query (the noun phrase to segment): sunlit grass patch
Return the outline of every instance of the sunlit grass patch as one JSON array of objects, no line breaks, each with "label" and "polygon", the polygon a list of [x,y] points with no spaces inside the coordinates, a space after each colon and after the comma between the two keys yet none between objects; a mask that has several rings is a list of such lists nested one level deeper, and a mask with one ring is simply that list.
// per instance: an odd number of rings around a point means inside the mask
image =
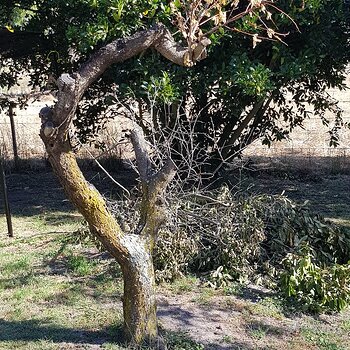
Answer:
[{"label": "sunlit grass patch", "polygon": [[350,337],[350,318],[348,319],[343,321],[341,325],[341,326],[344,331],[348,331],[349,333],[349,339]]},{"label": "sunlit grass patch", "polygon": [[[42,213],[38,215],[28,216],[24,216],[16,214],[12,216],[12,223],[14,234],[14,239],[30,236],[33,232],[37,233],[72,232],[76,230],[80,227],[82,221],[82,217],[79,213],[72,212],[53,211],[49,213]],[[5,236],[7,232],[7,224],[5,219],[0,221],[0,234]],[[1,245],[7,243],[6,241],[0,243]]]},{"label": "sunlit grass patch", "polygon": [[252,313],[254,314],[277,319],[281,319],[284,317],[283,312],[283,307],[282,302],[280,299],[267,297],[268,298],[264,298],[255,304],[251,309]]},{"label": "sunlit grass patch", "polygon": [[92,274],[95,269],[96,269],[97,263],[97,262],[92,260],[92,261],[85,257],[80,255],[72,255],[68,257],[67,264],[68,268],[75,274],[79,276],[86,276]]},{"label": "sunlit grass patch", "polygon": [[49,340],[24,341],[15,341],[9,340],[11,341],[2,341],[0,345],[0,349],[3,350],[18,350],[16,349],[23,350],[56,350],[60,349],[58,344],[56,344],[53,342]]},{"label": "sunlit grass patch", "polygon": [[262,327],[258,327],[256,328],[251,328],[248,333],[253,338],[259,340],[264,339],[262,338],[266,337],[268,329]]},{"label": "sunlit grass patch", "polygon": [[342,346],[344,344],[340,344],[338,338],[337,340],[337,335],[326,331],[321,331],[320,329],[312,328],[303,328],[301,333],[303,338],[307,341],[309,345],[313,345],[317,346],[320,350],[346,350],[346,348]]},{"label": "sunlit grass patch", "polygon": [[192,340],[188,334],[184,332],[166,332],[164,337],[167,345],[169,349],[178,350],[204,350],[204,345],[201,344]]},{"label": "sunlit grass patch", "polygon": [[181,293],[193,291],[197,290],[199,282],[199,280],[197,277],[188,275],[190,276],[184,276],[180,278],[174,280],[171,284],[167,284],[167,287],[173,292],[177,294],[181,294]]},{"label": "sunlit grass patch", "polygon": [[16,275],[26,273],[28,273],[32,267],[32,259],[28,255],[22,256],[11,254],[5,254],[2,258],[1,274],[5,276],[13,275],[15,273]]}]

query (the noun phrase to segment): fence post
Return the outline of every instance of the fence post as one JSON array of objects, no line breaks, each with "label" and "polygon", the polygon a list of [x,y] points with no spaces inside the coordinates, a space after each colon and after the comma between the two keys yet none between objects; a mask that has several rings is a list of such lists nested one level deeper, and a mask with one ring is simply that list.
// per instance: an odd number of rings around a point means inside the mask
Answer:
[{"label": "fence post", "polygon": [[3,195],[5,210],[7,222],[8,232],[9,237],[13,237],[13,231],[11,215],[7,191],[6,181],[4,169],[3,162],[1,154],[0,155],[0,186],[3,193]]},{"label": "fence post", "polygon": [[16,134],[14,118],[14,107],[16,107],[16,104],[12,102],[10,102],[9,109],[9,115],[11,128],[12,142],[13,146],[14,158],[15,169],[17,170],[19,165],[18,148],[17,145]]}]

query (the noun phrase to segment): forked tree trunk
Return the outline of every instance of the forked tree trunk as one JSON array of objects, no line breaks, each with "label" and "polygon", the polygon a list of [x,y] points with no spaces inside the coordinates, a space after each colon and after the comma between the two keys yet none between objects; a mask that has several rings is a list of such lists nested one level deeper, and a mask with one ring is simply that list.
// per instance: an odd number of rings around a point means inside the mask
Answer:
[{"label": "forked tree trunk", "polygon": [[[189,50],[180,46],[175,42],[167,29],[163,25],[159,24],[149,29],[138,33],[128,38],[119,39],[103,47],[98,51],[74,74],[62,74],[57,82],[59,90],[57,102],[53,110],[45,106],[40,112],[42,123],[40,135],[45,144],[49,160],[67,195],[71,201],[88,222],[91,232],[99,239],[109,253],[117,260],[121,267],[124,279],[124,302],[123,300],[125,333],[128,340],[136,344],[146,342],[157,347],[158,332],[156,314],[154,271],[152,261],[152,251],[155,243],[157,231],[163,220],[162,210],[159,206],[160,196],[175,174],[174,163],[169,159],[158,172],[153,172],[143,134],[140,128],[135,128],[131,135],[142,185],[143,195],[141,206],[140,221],[137,230],[134,234],[125,234],[109,210],[103,198],[95,188],[87,182],[79,168],[69,142],[69,130],[79,101],[86,90],[111,64],[124,61],[151,47],[176,64],[183,65],[188,62]],[[192,56],[193,61],[200,58]]]},{"label": "forked tree trunk", "polygon": [[144,238],[138,235],[124,234],[115,219],[109,211],[104,200],[97,190],[86,181],[78,166],[75,156],[68,142],[49,148],[49,160],[67,195],[71,201],[84,217],[90,226],[92,233],[96,235],[105,247],[121,266],[124,280],[124,294],[123,303],[125,336],[130,342],[138,344],[145,342],[152,344],[157,342],[158,332],[156,314],[155,287],[154,271],[150,246]]}]

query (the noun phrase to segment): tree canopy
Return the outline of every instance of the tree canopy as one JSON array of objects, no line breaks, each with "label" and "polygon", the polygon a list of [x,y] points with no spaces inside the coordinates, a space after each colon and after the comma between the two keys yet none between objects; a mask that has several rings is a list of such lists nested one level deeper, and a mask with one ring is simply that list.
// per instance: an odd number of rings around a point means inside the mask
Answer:
[{"label": "tree canopy", "polygon": [[[305,0],[255,1],[266,8],[250,15],[238,17],[251,5],[252,1],[218,1],[219,7],[206,14],[209,19],[202,18],[199,26],[193,29],[204,11],[196,13],[189,3],[203,3],[199,2],[148,0],[141,1],[125,0],[33,1],[29,0],[20,2],[2,1],[0,16],[3,26],[0,44],[2,65],[10,68],[0,72],[0,86],[14,86],[24,69],[30,74],[32,84],[44,87],[48,80],[57,79],[62,72],[74,71],[91,52],[118,37],[124,37],[160,21],[170,29],[179,41],[199,40],[201,35],[210,39],[208,57],[190,69],[173,64],[151,50],[144,52],[128,61],[112,67],[88,90],[79,106],[76,124],[80,129],[83,141],[93,132],[98,122],[106,116],[105,110],[131,100],[138,101],[141,112],[149,110],[152,94],[152,107],[157,115],[157,121],[151,130],[166,130],[173,127],[176,116],[163,105],[190,108],[190,120],[182,115],[183,123],[189,123],[196,114],[196,142],[201,145],[201,152],[209,153],[211,157],[227,160],[236,155],[242,147],[259,137],[266,143],[284,138],[295,126],[301,125],[311,112],[320,116],[325,124],[329,123],[326,113],[329,109],[336,118],[329,131],[331,144],[337,143],[337,131],[341,124],[341,112],[336,103],[326,92],[329,87],[344,88],[343,80],[350,53],[348,35],[348,5],[342,0]],[[234,25],[226,24],[228,18],[235,18]],[[186,31],[191,31],[195,34],[186,37]],[[222,26],[214,31],[215,25]]]}]

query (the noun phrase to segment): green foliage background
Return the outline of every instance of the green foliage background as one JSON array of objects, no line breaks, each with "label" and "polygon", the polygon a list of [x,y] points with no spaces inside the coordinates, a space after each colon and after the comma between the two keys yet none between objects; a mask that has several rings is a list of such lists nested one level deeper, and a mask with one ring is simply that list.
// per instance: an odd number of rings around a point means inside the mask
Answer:
[{"label": "green foliage background", "polygon": [[[170,133],[176,118],[182,118],[184,124],[188,123],[186,116],[169,113],[169,105],[181,111],[188,107],[190,119],[197,118],[195,142],[214,159],[223,148],[225,158],[233,157],[243,146],[262,136],[263,142],[269,144],[274,140],[280,140],[308,117],[310,109],[306,104],[311,104],[314,114],[318,115],[327,126],[330,122],[325,111],[331,111],[335,119],[330,128],[330,142],[335,145],[337,141],[337,131],[342,124],[341,113],[336,104],[327,94],[327,88],[332,87],[344,88],[343,81],[350,53],[348,35],[348,6],[341,0],[281,0],[275,3],[284,13],[274,12],[273,19],[277,31],[288,34],[284,39],[285,43],[266,40],[253,49],[251,36],[229,31],[220,31],[210,36],[212,43],[209,50],[209,57],[192,68],[177,67],[151,50],[122,64],[111,67],[97,83],[88,91],[80,104],[76,121],[82,140],[86,141],[97,132],[107,108],[135,100],[140,104],[140,109],[147,113],[152,108],[158,117],[151,129]],[[178,40],[182,40],[173,25],[169,2],[160,0],[79,0],[71,2],[60,0],[39,1],[25,0],[18,4],[11,1],[1,1],[0,16],[3,26],[14,28],[14,36],[22,31],[33,33],[31,50],[27,40],[22,52],[20,46],[13,49],[6,57],[16,56],[15,60],[0,59],[1,65],[10,68],[0,72],[0,87],[14,86],[25,69],[30,74],[32,85],[44,87],[49,76],[58,77],[61,73],[74,71],[96,49],[116,38],[124,37],[160,21],[166,24],[175,35]],[[258,103],[262,103],[248,126],[237,136],[234,132],[243,120],[247,110]],[[257,18],[249,16],[235,23],[237,28],[252,33],[257,31]],[[242,1],[240,7],[244,8],[248,1]],[[144,116],[139,116],[141,125]],[[165,135],[155,135],[160,139]],[[281,126],[281,119],[286,123]]]}]

